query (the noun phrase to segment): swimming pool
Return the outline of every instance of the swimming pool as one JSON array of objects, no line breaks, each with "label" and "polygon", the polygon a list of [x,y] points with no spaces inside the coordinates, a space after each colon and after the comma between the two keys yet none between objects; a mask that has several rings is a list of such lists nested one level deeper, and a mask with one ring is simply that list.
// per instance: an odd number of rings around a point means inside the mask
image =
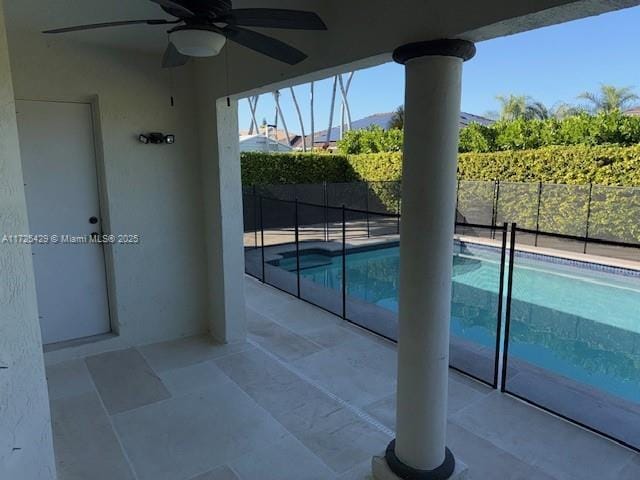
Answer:
[{"label": "swimming pool", "polygon": [[[571,262],[544,256],[518,252],[514,264],[511,325],[509,344],[510,358],[525,362],[537,368],[635,403],[640,403],[640,272],[617,270],[580,262]],[[500,277],[500,250],[489,247],[456,242],[453,260],[453,281],[451,331],[452,337],[486,349],[495,350]],[[399,246],[392,245],[348,253],[346,263],[348,297],[367,302],[394,313],[398,311]],[[300,258],[300,277],[326,288],[338,291],[342,289],[342,257],[316,251],[307,253],[303,251]],[[286,257],[275,263],[289,272],[296,272],[296,259]]]}]

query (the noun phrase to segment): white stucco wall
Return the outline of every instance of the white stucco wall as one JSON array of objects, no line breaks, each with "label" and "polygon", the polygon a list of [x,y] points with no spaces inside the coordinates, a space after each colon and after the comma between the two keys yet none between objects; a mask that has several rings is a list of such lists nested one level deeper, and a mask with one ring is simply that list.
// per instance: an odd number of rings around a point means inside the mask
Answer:
[{"label": "white stucco wall", "polygon": [[[241,169],[238,136],[238,104],[236,100],[218,99],[217,85],[213,85],[206,81],[197,81],[201,166],[206,230],[208,284],[207,301],[209,330],[216,339],[223,342],[232,342],[244,340],[246,332],[244,293],[244,261]],[[198,80],[205,80],[206,76],[198,76]]]},{"label": "white stucco wall", "polygon": [[[173,71],[173,92],[176,107],[170,105],[171,85],[169,72],[160,68],[158,56],[68,42],[64,39],[24,33],[9,29],[9,39],[16,99],[64,101],[96,102],[99,163],[102,159],[103,213],[108,232],[119,234],[139,234],[143,238],[140,246],[114,245],[109,252],[111,284],[112,320],[123,341],[130,344],[148,343],[205,332],[207,328],[207,278],[206,273],[200,164],[194,89],[192,69],[188,67]],[[143,145],[137,141],[138,133],[157,131],[176,134],[176,145]]]},{"label": "white stucco wall", "polygon": [[[27,246],[0,244],[0,468],[0,479],[50,480],[55,478],[55,471],[49,410],[31,254],[31,249]],[[4,24],[3,4],[0,0],[0,235],[29,233],[17,131],[15,107]]]}]

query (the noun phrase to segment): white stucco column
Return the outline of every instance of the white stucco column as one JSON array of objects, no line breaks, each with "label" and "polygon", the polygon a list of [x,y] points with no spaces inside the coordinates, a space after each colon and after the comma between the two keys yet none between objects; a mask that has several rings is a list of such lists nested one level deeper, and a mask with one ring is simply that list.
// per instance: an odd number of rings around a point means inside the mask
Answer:
[{"label": "white stucco column", "polygon": [[447,401],[449,350],[449,335],[457,160],[460,111],[462,63],[475,55],[475,45],[461,40],[440,40],[403,46],[394,52],[394,60],[406,65],[406,85],[402,190],[402,207],[399,312],[397,416],[397,436],[387,449],[384,463],[374,461],[374,476],[378,479],[438,479],[451,478],[456,467],[453,455],[446,447]]},{"label": "white stucco column", "polygon": [[202,100],[199,105],[199,118],[204,201],[205,238],[207,247],[208,296],[208,321],[210,333],[217,341],[228,343],[244,341],[246,337],[244,286],[243,208],[242,201],[241,168],[238,135],[238,100],[222,98],[214,101],[215,93],[207,84],[205,75],[198,75],[198,95]]}]

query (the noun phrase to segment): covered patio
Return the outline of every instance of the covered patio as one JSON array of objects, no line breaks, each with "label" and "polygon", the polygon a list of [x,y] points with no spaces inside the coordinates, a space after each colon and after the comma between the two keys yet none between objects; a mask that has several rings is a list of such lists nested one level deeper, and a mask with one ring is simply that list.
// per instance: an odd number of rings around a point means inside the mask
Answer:
[{"label": "covered patio", "polygon": [[[268,6],[316,11],[328,31],[258,29],[303,51],[309,58],[290,66],[229,41],[218,57],[193,59],[179,68],[161,69],[167,28],[157,24],[176,21],[170,12],[207,8],[204,0],[112,2],[48,0],[0,1],[0,267],[0,479],[290,479],[507,478],[639,478],[638,454],[448,370],[452,244],[459,114],[463,63],[475,56],[477,42],[639,4],[637,0],[452,1],[357,2],[272,0]],[[238,100],[246,96],[391,61],[406,65],[406,103],[399,341],[397,347],[244,276],[243,216],[238,137]],[[128,19],[155,19],[156,23],[45,36],[43,29]],[[59,234],[105,240],[81,246],[59,239]],[[236,0],[233,8],[264,7],[263,3]]]},{"label": "covered patio", "polygon": [[[248,331],[247,341],[231,345],[217,344],[204,335],[54,363],[47,368],[59,478],[233,480],[370,479],[371,457],[382,452],[395,433],[396,345],[348,324],[337,317],[248,277],[245,281]],[[455,372],[449,372],[447,437],[449,446],[469,466],[468,479],[636,479],[640,473],[640,462],[634,453]]]}]

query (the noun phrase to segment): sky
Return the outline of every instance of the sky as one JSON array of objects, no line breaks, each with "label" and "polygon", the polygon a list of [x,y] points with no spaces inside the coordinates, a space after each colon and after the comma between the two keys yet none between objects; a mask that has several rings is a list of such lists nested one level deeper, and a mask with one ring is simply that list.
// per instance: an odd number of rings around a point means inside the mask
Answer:
[{"label": "sky", "polygon": [[[507,37],[491,40],[477,44],[478,53],[474,59],[466,63],[464,69],[462,111],[480,115],[499,110],[496,95],[527,95],[550,106],[558,102],[579,103],[576,98],[581,92],[597,90],[600,84],[634,87],[640,96],[640,7],[624,10]],[[349,93],[349,101],[353,121],[375,113],[392,111],[404,102],[404,80],[403,67],[392,62],[380,66],[356,72]],[[332,84],[332,79],[315,82],[315,131],[325,130],[328,126]],[[291,132],[300,133],[300,128],[290,91],[281,90],[281,102],[286,123]],[[310,89],[308,84],[294,87],[303,115],[307,135],[311,118],[309,106]],[[265,117],[270,124],[275,121],[275,105],[271,95],[262,95],[259,103],[257,115],[259,123]],[[240,130],[249,129],[251,119],[247,100],[241,100],[239,110]],[[333,125],[339,125],[339,111],[337,107]]]}]

